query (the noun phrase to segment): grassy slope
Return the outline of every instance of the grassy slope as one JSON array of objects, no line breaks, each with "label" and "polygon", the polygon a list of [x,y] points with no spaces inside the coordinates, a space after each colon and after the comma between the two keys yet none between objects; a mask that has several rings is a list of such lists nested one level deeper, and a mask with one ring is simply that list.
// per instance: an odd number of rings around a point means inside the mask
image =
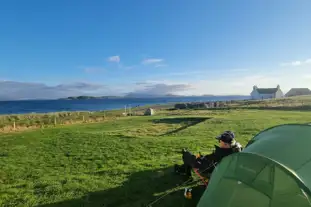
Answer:
[{"label": "grassy slope", "polygon": [[[192,151],[208,153],[215,142],[214,137],[224,130],[231,130],[235,131],[239,141],[244,144],[253,136],[260,131],[268,127],[284,123],[305,123],[310,121],[311,112],[278,111],[266,110],[199,111],[172,112],[166,112],[154,117],[126,117],[116,120],[103,123],[65,126],[29,132],[0,135],[0,206],[42,206],[46,207],[63,206],[97,206],[128,207],[145,205],[166,191],[173,188],[180,181],[179,177],[172,175],[171,166],[176,162],[180,163],[180,155],[175,152],[186,146]],[[194,192],[194,200],[184,200],[182,190],[166,197],[154,206],[193,206],[199,195]]]}]

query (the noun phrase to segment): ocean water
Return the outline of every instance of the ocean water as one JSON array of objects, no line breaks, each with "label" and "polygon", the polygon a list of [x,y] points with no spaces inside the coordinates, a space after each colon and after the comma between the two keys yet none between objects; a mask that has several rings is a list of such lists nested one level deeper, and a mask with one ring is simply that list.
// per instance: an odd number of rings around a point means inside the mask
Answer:
[{"label": "ocean water", "polygon": [[120,109],[126,106],[130,106],[132,107],[148,105],[173,103],[188,102],[215,101],[238,100],[249,99],[249,96],[219,96],[209,97],[175,97],[153,98],[133,98],[111,99],[100,99],[78,100],[38,100],[16,101],[0,101],[0,114],[14,114],[37,113],[59,112],[64,111],[94,111],[105,110]]}]

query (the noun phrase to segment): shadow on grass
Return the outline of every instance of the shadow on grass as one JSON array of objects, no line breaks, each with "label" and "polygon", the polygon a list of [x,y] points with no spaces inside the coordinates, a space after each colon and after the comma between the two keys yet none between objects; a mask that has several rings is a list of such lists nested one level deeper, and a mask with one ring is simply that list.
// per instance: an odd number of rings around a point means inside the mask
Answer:
[{"label": "shadow on grass", "polygon": [[165,133],[160,135],[161,136],[171,135],[172,134],[177,133],[188,128],[189,127],[196,125],[209,119],[212,119],[209,117],[181,117],[177,118],[168,118],[153,120],[154,123],[158,123],[173,124],[181,124],[185,125],[181,127],[171,131]]},{"label": "shadow on grass", "polygon": [[[169,168],[164,168],[157,170],[151,170],[138,172],[130,175],[127,181],[121,186],[103,191],[91,192],[79,199],[69,200],[57,203],[47,204],[36,206],[39,207],[114,207],[140,207],[148,205],[162,195],[154,195],[158,193],[164,193],[165,191],[174,189],[179,184],[184,183],[181,177],[173,174],[172,167]],[[164,206],[168,207],[191,206],[196,206],[196,205],[204,191],[203,186],[198,186],[193,189],[193,199],[189,200],[185,199],[183,195],[183,189],[178,190],[168,195],[151,206],[153,207]]]}]

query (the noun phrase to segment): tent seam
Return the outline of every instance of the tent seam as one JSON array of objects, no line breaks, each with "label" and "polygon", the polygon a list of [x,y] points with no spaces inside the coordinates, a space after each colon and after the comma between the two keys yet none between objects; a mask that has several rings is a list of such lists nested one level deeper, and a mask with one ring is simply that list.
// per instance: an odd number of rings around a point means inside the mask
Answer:
[{"label": "tent seam", "polygon": [[[271,197],[267,194],[257,188],[250,184],[243,182],[242,181],[243,184],[248,186],[249,188],[254,189],[264,195],[271,199]],[[239,180],[235,177],[227,176],[224,176],[224,178],[231,180],[238,181],[242,182]]]},{"label": "tent seam", "polygon": [[272,207],[274,195],[275,181],[275,175],[276,177],[275,172],[275,166],[273,166],[272,171],[272,175],[270,175],[273,180],[272,191],[271,198],[269,203],[269,207]]},{"label": "tent seam", "polygon": [[262,157],[268,160],[273,161],[273,162],[286,170],[299,181],[299,185],[301,185],[306,189],[307,189],[308,194],[311,195],[311,190],[308,186],[307,187],[303,181],[292,168],[291,170],[290,168],[275,160],[267,157],[263,155],[252,152],[244,152],[242,153],[249,154]]},{"label": "tent seam", "polygon": [[310,163],[311,159],[310,157],[306,162],[305,162],[299,167],[293,170],[297,171],[307,164]]}]

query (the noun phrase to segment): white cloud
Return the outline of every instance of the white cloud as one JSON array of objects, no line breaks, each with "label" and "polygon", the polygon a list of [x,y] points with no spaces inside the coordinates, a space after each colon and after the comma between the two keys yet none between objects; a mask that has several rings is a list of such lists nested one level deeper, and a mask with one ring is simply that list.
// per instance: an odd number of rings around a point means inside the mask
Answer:
[{"label": "white cloud", "polygon": [[311,64],[311,59],[307,59],[303,61],[298,61],[300,60],[289,62],[281,63],[281,67],[282,65],[283,67],[286,66],[300,66],[308,64]]},{"label": "white cloud", "polygon": [[99,95],[110,92],[107,86],[99,84],[79,82],[62,84],[54,86],[50,86],[40,83],[33,83],[10,81],[0,81],[0,100],[11,100],[34,99],[51,99],[64,98],[69,96],[90,95]]},{"label": "white cloud", "polygon": [[143,87],[142,88],[129,93],[128,95],[131,96],[139,97],[140,96],[163,96],[169,94],[181,92],[185,91],[191,88],[192,86],[188,84],[171,84],[159,83],[157,84],[137,84],[139,85],[143,85]]},{"label": "white cloud", "polygon": [[[275,87],[279,85],[284,93],[293,88],[311,88],[311,68],[306,64],[301,64],[293,70],[292,65],[282,67],[259,69],[248,69],[242,70],[232,69],[228,69],[224,71],[210,70],[198,70],[192,69],[188,71],[165,72],[160,75],[150,74],[150,77],[144,76],[136,79],[137,83],[133,82],[134,80],[123,79],[124,83],[120,84],[100,85],[102,84],[86,83],[81,82],[70,84],[65,84],[54,86],[48,86],[44,84],[34,83],[27,83],[4,81],[0,82],[0,99],[50,98],[55,98],[80,95],[109,95],[134,94],[163,95],[169,93],[179,95],[200,95],[204,94],[225,95],[249,95],[254,85],[261,87]],[[302,62],[311,62],[309,59]],[[89,68],[92,73],[94,68]]]},{"label": "white cloud", "polygon": [[108,58],[108,61],[111,62],[115,62],[119,63],[120,61],[120,56],[112,56]]},{"label": "white cloud", "polygon": [[[241,73],[236,73],[235,70],[228,70],[224,73],[220,73],[216,74],[205,72],[206,75],[195,76],[194,74],[185,72],[178,74],[184,77],[180,78],[176,76],[168,76],[164,75],[161,77],[157,77],[153,80],[146,81],[145,84],[161,84],[161,83],[169,85],[174,84],[186,84],[191,85],[191,87],[185,88],[181,91],[176,91],[176,94],[181,95],[200,95],[204,94],[227,95],[249,95],[254,85],[261,87],[275,87],[279,84],[283,92],[285,93],[292,88],[311,88],[311,70],[306,66],[296,67],[294,71],[291,67],[285,67],[273,69],[266,68],[265,70],[253,69],[248,69]],[[167,78],[168,80],[162,80]]]},{"label": "white cloud", "polygon": [[146,59],[142,61],[142,64],[147,65],[148,64],[152,64],[159,63],[165,61],[163,59],[149,58],[150,59]]},{"label": "white cloud", "polygon": [[311,88],[311,84],[310,79],[305,78],[310,72],[307,67],[303,67],[297,68],[293,71],[290,67],[287,69],[279,69],[268,71],[269,70],[258,72],[254,71],[254,74],[236,75],[232,74],[222,78],[217,78],[213,80],[204,80],[198,83],[194,83],[197,87],[197,92],[205,90],[208,90],[208,93],[215,92],[212,94],[248,94],[251,92],[253,85],[257,85],[259,87],[275,87],[279,84],[283,92],[285,93],[289,90],[294,87],[298,88],[303,87]]}]

